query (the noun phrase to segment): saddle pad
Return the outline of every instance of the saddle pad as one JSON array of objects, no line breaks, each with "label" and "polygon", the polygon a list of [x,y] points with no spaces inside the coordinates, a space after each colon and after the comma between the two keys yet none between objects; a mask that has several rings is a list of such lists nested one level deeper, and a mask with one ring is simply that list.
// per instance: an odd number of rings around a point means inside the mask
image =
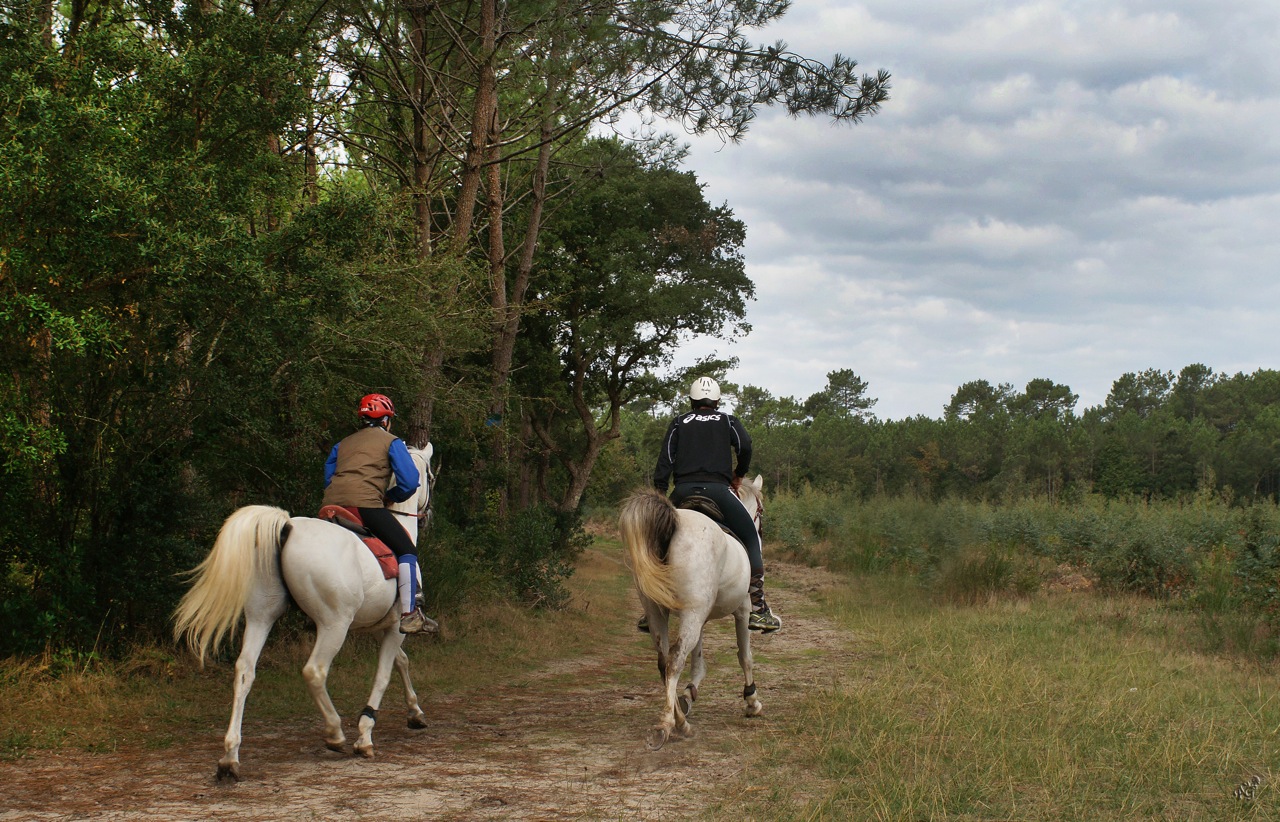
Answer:
[{"label": "saddle pad", "polygon": [[376,537],[361,538],[364,543],[371,551],[380,564],[385,579],[398,579],[398,561],[394,553],[386,544]]},{"label": "saddle pad", "polygon": [[398,561],[392,550],[382,541],[369,533],[363,524],[357,510],[335,505],[328,505],[321,508],[318,514],[318,518],[341,526],[355,533],[370,550],[378,561],[386,579],[398,579]]}]

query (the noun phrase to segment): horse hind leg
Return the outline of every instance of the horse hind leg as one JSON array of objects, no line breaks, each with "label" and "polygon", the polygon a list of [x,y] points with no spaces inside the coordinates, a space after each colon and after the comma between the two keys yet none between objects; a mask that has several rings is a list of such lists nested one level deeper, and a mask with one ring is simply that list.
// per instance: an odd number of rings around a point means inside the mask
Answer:
[{"label": "horse hind leg", "polygon": [[691,712],[693,705],[697,698],[700,686],[706,674],[706,664],[703,652],[703,635],[700,634],[696,646],[691,655],[691,680],[677,701],[677,705],[681,714],[687,717]]},{"label": "horse hind leg", "polygon": [[285,608],[281,607],[256,614],[246,608],[246,621],[240,653],[235,664],[235,676],[233,688],[233,708],[224,742],[224,756],[218,761],[217,780],[240,781],[239,751],[242,740],[242,726],[246,701],[256,676],[256,665],[272,627]]},{"label": "horse hind leg", "polygon": [[[663,679],[663,696],[664,702],[659,721],[650,731],[647,741],[647,748],[655,751],[661,749],[671,737],[676,724],[680,709],[677,700],[678,679],[684,664],[686,653],[677,644],[667,662],[665,675]],[[681,723],[688,726],[683,716],[679,716]]]},{"label": "horse hind leg", "polygon": [[341,727],[341,719],[327,691],[326,682],[333,659],[341,648],[346,636],[348,625],[317,624],[316,640],[311,654],[302,671],[303,677],[313,698],[325,720],[325,744],[328,749],[340,752],[344,751],[345,737]]},{"label": "horse hind leg", "polygon": [[354,746],[354,753],[371,759],[374,754],[372,734],[381,700],[389,683],[393,667],[399,656],[403,655],[402,646],[405,635],[398,632],[398,628],[394,627],[385,630],[382,637],[374,683],[368,702],[358,721],[359,736]]},{"label": "horse hind leg", "polygon": [[698,646],[706,614],[694,615],[682,613],[680,617],[679,636],[673,644],[667,662],[664,684],[665,699],[660,721],[650,732],[648,746],[652,751],[662,747],[674,733],[683,738],[692,736],[694,731],[678,701],[679,680],[692,650]]}]

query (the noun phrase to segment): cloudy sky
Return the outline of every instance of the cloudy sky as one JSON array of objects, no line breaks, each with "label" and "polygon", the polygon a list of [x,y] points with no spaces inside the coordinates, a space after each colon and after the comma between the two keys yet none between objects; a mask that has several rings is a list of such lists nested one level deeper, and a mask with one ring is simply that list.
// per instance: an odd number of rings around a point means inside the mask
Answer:
[{"label": "cloudy sky", "polygon": [[[851,127],[763,112],[741,145],[724,145],[715,138],[692,139],[690,162],[713,203],[727,202],[748,226],[747,266],[758,293],[749,310],[751,336],[713,349],[741,360],[730,379],[801,399],[825,387],[827,372],[848,367],[869,382],[880,419],[939,415],[958,385],[977,378],[1016,386],[1041,376],[1069,385],[1080,397],[1079,410],[1103,402],[1114,380],[1125,372],[1202,363],[1227,374],[1280,366],[1280,3],[1273,0],[1079,0],[865,0],[797,0],[783,22],[755,34],[759,42],[785,41],[795,52],[826,61],[835,51],[853,58],[869,73],[883,67],[893,74],[891,99],[877,116]],[[698,341],[682,352],[681,365],[712,348]]]}]

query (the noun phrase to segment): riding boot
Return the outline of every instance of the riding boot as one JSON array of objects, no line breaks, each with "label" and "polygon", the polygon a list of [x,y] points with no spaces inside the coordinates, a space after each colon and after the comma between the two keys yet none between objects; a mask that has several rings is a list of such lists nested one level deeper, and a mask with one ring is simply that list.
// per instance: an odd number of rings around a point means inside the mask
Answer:
[{"label": "riding boot", "polygon": [[435,634],[439,632],[439,626],[435,621],[425,615],[421,607],[422,597],[419,587],[419,575],[415,556],[407,554],[400,558],[398,579],[399,599],[401,605],[400,632],[406,634],[422,633]]},{"label": "riding boot", "polygon": [[751,602],[751,612],[749,616],[749,628],[767,634],[780,629],[782,624],[781,619],[772,613],[764,597],[763,590],[763,574],[751,576],[748,592]]}]

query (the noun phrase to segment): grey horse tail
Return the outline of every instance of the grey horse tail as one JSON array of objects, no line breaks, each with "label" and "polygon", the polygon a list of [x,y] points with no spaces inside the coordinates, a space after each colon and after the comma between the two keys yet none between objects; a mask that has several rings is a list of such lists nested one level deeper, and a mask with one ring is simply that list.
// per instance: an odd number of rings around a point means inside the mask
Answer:
[{"label": "grey horse tail", "polygon": [[669,567],[664,560],[678,525],[676,509],[666,496],[652,489],[635,492],[623,502],[620,510],[619,527],[627,553],[627,560],[641,594],[662,607],[675,610],[682,608]]}]

